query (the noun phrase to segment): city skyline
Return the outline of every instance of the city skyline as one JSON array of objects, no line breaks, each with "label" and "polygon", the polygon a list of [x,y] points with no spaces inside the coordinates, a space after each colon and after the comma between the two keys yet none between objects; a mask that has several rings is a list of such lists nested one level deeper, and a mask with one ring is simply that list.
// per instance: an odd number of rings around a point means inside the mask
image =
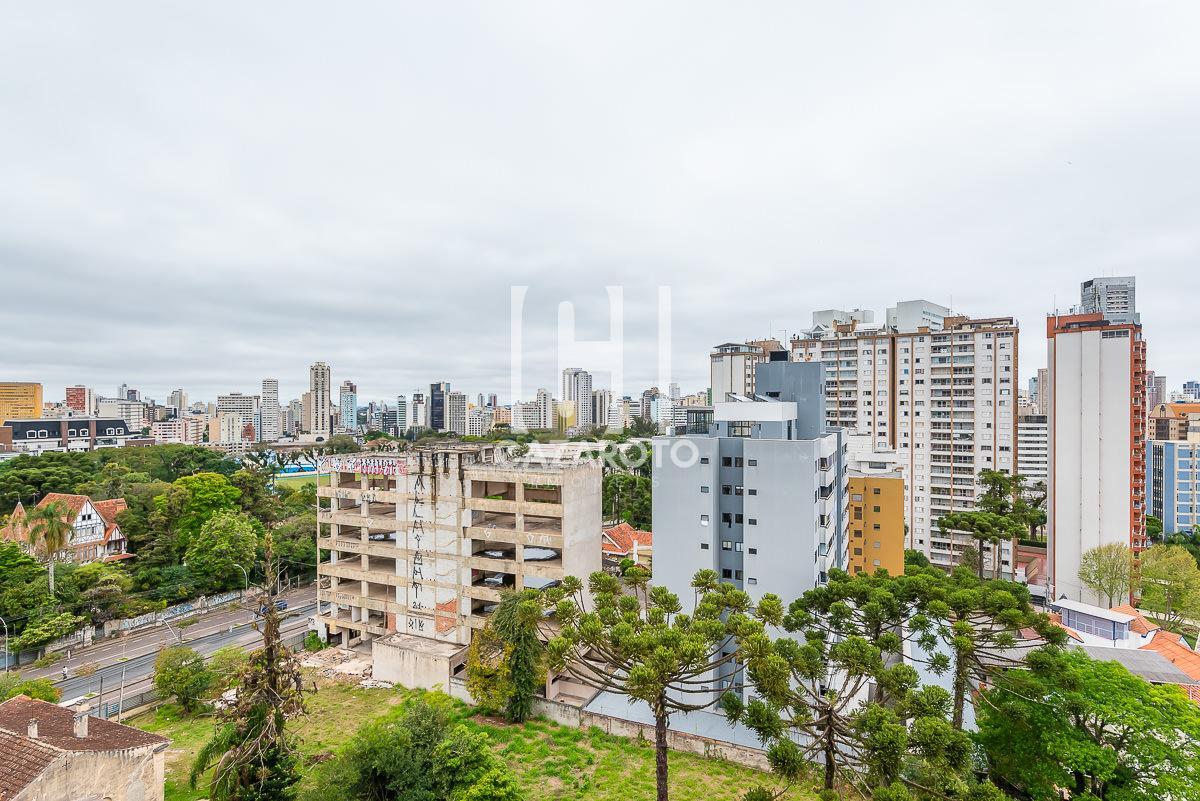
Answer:
[{"label": "city skyline", "polygon": [[[855,305],[881,312],[899,299],[926,298],[972,316],[1015,316],[1027,332],[1043,330],[1045,313],[1077,303],[1079,282],[1096,276],[1136,274],[1152,370],[1173,379],[1191,374],[1189,293],[1178,290],[1198,262],[1195,140],[1200,139],[1200,57],[1187,35],[1200,21],[1194,4],[1141,11],[1066,4],[982,11],[873,7],[865,29],[859,8],[778,6],[753,18],[716,6],[706,13],[639,8],[637,26],[610,9],[488,10],[483,25],[451,8],[355,10],[335,21],[303,8],[185,9],[75,7],[66,26],[56,8],[30,8],[0,35],[0,63],[30,87],[1,97],[0,257],[9,281],[31,276],[0,332],[5,379],[42,381],[55,397],[65,385],[128,382],[160,397],[179,385],[208,398],[278,375],[281,398],[298,396],[308,364],[319,359],[361,384],[364,397],[386,397],[445,378],[467,393],[508,392],[508,288],[528,284],[524,394],[558,382],[552,351],[558,302],[574,300],[583,340],[607,336],[606,284],[625,287],[626,386],[656,385],[656,287],[672,289],[673,379],[685,387],[704,386],[705,354],[717,344],[805,328],[811,310]],[[37,333],[46,309],[84,285],[94,314],[60,314],[51,336]],[[1031,368],[1045,358],[1045,343],[1026,335],[1019,362]],[[310,37],[325,38],[326,59],[311,59]],[[850,53],[837,32],[854,30]]]}]

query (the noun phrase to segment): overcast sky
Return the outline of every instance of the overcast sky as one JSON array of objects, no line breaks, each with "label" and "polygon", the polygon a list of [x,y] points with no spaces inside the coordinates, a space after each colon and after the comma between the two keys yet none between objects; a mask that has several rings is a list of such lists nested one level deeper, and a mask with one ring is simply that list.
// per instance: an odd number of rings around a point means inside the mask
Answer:
[{"label": "overcast sky", "polygon": [[364,399],[385,398],[442,379],[465,391],[509,393],[509,286],[526,284],[525,389],[556,385],[556,304],[575,301],[581,339],[607,338],[606,284],[625,287],[625,391],[656,383],[656,287],[672,288],[672,374],[686,392],[707,387],[710,346],[805,328],[814,309],[865,307],[882,313],[895,300],[925,297],[977,316],[1015,315],[1022,324],[1021,377],[1045,364],[1044,313],[1077,302],[1079,281],[1098,275],[1135,273],[1152,367],[1176,386],[1200,375],[1197,334],[1200,265],[1200,3],[923,3],[354,3],[3,3],[0,8],[0,380],[41,380],[49,400],[81,382],[108,396],[124,381],[161,401],[177,385],[196,399],[231,390],[256,391],[262,376],[279,377],[284,401],[307,389],[307,365],[330,362],[335,384],[350,377]]}]

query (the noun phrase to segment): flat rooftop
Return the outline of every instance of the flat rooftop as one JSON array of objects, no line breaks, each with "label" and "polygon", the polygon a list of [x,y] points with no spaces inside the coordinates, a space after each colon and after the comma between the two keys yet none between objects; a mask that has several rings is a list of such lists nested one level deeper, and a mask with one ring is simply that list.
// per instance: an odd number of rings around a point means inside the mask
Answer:
[{"label": "flat rooftop", "polygon": [[456,643],[443,641],[401,633],[395,633],[384,637],[376,639],[374,643],[378,645],[382,645],[433,656],[451,657],[467,647]]}]

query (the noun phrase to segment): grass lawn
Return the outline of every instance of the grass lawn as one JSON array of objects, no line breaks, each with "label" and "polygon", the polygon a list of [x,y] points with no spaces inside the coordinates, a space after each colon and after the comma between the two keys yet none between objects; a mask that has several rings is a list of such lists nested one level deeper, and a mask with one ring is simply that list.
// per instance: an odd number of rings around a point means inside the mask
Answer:
[{"label": "grass lawn", "polygon": [[[651,742],[606,735],[602,731],[570,728],[539,720],[518,726],[476,716],[463,704],[462,713],[466,725],[488,734],[499,756],[508,763],[531,801],[578,799],[589,801],[622,801],[654,798],[654,754]],[[402,690],[367,689],[321,679],[318,692],[308,699],[309,715],[294,726],[304,756],[327,755],[346,742],[363,722],[381,716],[417,692]],[[187,786],[188,766],[213,729],[211,717],[184,718],[174,706],[165,706],[130,721],[134,725],[172,739],[166,762],[166,801],[198,801],[207,797],[202,786],[194,791]],[[775,784],[768,775],[725,761],[672,752],[669,757],[673,801],[732,801],[756,783]],[[318,801],[313,793],[306,793],[309,772],[320,770],[320,764],[304,768],[305,776],[300,785],[300,801]],[[796,791],[784,797],[792,801],[813,799],[812,793]]]},{"label": "grass lawn", "polygon": [[329,482],[329,475],[323,475],[315,476],[311,475],[302,475],[298,476],[278,476],[275,480],[276,485],[281,487],[286,486],[293,489],[297,489],[306,484],[318,484],[319,478],[319,486],[328,486]]}]

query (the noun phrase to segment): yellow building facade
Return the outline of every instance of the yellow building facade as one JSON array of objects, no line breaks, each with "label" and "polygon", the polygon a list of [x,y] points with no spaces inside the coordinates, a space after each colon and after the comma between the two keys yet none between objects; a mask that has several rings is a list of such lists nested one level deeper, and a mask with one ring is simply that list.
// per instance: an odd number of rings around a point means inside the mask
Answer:
[{"label": "yellow building facade", "polygon": [[41,383],[25,382],[0,382],[0,422],[11,419],[22,419],[41,418],[43,399],[42,387]]},{"label": "yellow building facade", "polygon": [[885,568],[892,576],[904,573],[905,528],[904,523],[904,481],[901,474],[894,472],[881,474],[849,474],[849,531],[850,535],[848,569],[851,574],[874,572],[878,568]]}]

